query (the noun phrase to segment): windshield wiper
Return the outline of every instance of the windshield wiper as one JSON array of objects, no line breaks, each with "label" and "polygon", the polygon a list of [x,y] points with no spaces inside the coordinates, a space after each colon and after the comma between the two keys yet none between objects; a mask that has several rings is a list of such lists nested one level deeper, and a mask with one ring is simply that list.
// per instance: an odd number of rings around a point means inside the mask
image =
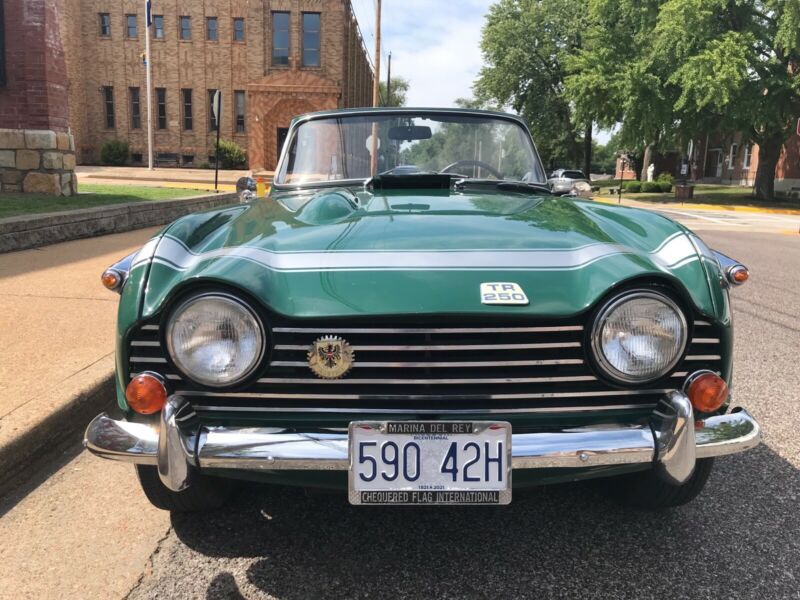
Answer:
[{"label": "windshield wiper", "polygon": [[455,182],[454,187],[458,190],[463,190],[466,186],[483,187],[493,187],[498,190],[515,192],[530,193],[537,195],[545,194],[552,195],[550,188],[545,184],[517,181],[476,178],[461,178]]}]

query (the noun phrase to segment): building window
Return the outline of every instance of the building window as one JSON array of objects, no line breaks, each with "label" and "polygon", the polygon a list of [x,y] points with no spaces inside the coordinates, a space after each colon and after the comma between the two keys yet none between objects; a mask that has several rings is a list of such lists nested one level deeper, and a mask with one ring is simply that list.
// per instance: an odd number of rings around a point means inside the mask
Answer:
[{"label": "building window", "polygon": [[181,40],[191,40],[191,18],[188,16],[179,16],[179,36]]},{"label": "building window", "polygon": [[749,170],[751,166],[752,152],[752,144],[748,143],[745,147],[743,161],[743,167],[745,170]]},{"label": "building window", "polygon": [[233,37],[234,41],[239,42],[245,42],[245,22],[244,18],[233,18]]},{"label": "building window", "polygon": [[156,88],[157,120],[157,128],[164,131],[167,127],[166,93],[166,88]]},{"label": "building window", "polygon": [[137,38],[138,33],[137,30],[137,16],[129,14],[130,15],[126,15],[126,38]]},{"label": "building window", "polygon": [[728,159],[728,169],[733,171],[735,164],[735,159],[738,152],[738,144],[733,143],[730,147],[730,151]]},{"label": "building window", "polygon": [[140,94],[140,89],[137,87],[131,87],[129,90],[130,101],[131,121],[131,129],[141,129],[141,117]]},{"label": "building window", "polygon": [[216,131],[217,129],[218,122],[214,115],[213,107],[214,103],[214,97],[217,91],[218,90],[212,89],[208,89],[208,104],[209,126],[209,131]]},{"label": "building window", "polygon": [[107,13],[99,13],[99,35],[102,37],[111,37],[111,26],[110,15]]},{"label": "building window", "polygon": [[246,100],[245,91],[234,91],[235,117],[236,133],[245,133],[246,129],[245,125],[246,105]]},{"label": "building window", "polygon": [[135,164],[139,164],[143,162],[143,154],[138,152],[135,152],[131,154],[131,162]]},{"label": "building window", "polygon": [[154,15],[152,24],[153,32],[153,38],[161,40],[165,39],[164,20],[164,15]]},{"label": "building window", "polygon": [[102,89],[103,98],[105,110],[105,124],[107,129],[115,129],[115,114],[114,105],[113,86],[104,86]]},{"label": "building window", "polygon": [[183,129],[189,131],[193,130],[193,120],[192,97],[192,89],[182,89],[183,111]]},{"label": "building window", "polygon": [[302,13],[303,36],[302,40],[303,46],[303,66],[310,67],[320,67],[320,24],[321,18],[320,13]]},{"label": "building window", "polygon": [[217,41],[218,37],[218,21],[217,17],[207,17],[207,40],[212,41]]},{"label": "building window", "polygon": [[289,66],[289,32],[290,12],[272,12],[273,25],[272,64],[276,66]]},{"label": "building window", "polygon": [[181,164],[186,167],[193,166],[194,162],[194,155],[187,155],[185,154],[181,156]]}]

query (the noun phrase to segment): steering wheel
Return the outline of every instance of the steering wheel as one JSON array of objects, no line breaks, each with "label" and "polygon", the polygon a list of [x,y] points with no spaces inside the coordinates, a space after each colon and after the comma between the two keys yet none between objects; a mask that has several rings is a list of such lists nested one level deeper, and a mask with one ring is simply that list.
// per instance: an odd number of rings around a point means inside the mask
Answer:
[{"label": "steering wheel", "polygon": [[443,168],[440,172],[441,174],[450,173],[453,168],[461,167],[468,166],[468,167],[477,166],[488,171],[499,180],[503,179],[503,174],[486,162],[475,160],[459,160]]}]

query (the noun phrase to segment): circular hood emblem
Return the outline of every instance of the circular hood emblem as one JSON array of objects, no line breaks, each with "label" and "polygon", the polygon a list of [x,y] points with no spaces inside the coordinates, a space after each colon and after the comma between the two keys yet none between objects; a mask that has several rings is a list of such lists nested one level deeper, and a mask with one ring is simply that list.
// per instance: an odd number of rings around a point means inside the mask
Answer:
[{"label": "circular hood emblem", "polygon": [[337,379],[343,376],[352,368],[354,361],[354,353],[351,347],[344,339],[334,336],[324,336],[313,343],[307,354],[308,361],[310,369],[318,376],[325,379]]}]

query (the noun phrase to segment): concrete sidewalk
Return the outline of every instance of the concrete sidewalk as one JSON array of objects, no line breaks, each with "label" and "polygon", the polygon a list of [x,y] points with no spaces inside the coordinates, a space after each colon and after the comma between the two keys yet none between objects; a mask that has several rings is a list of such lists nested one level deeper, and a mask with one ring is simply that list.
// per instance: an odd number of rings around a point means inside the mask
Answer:
[{"label": "concrete sidewalk", "polygon": [[784,208],[770,207],[763,207],[754,205],[715,204],[672,201],[665,202],[653,200],[639,200],[632,197],[623,195],[620,202],[617,195],[602,195],[596,194],[591,198],[596,201],[608,204],[619,204],[638,208],[653,209],[671,209],[724,212],[726,211],[756,214],[768,214],[796,216],[800,214],[800,209],[789,207]]},{"label": "concrete sidewalk", "polygon": [[140,247],[159,229],[149,228],[125,233],[57,244],[39,249],[0,254],[0,330],[3,342],[0,346],[0,489],[10,482],[2,480],[13,475],[16,465],[24,463],[48,444],[48,439],[31,438],[37,431],[58,429],[59,413],[65,412],[75,417],[78,410],[94,410],[98,398],[113,400],[113,389],[110,378],[113,372],[115,327],[118,296],[104,289],[98,280],[102,270],[115,261]]},{"label": "concrete sidewalk", "polygon": [[[151,171],[143,167],[76,166],[76,173],[79,183],[104,184],[124,184],[144,186],[181,188],[189,189],[214,190],[214,169],[166,168],[155,168]],[[244,170],[219,170],[219,189],[223,191],[235,191],[235,185],[239,178],[252,175],[252,171]],[[272,172],[258,173],[267,179],[267,184],[272,180]]]}]

